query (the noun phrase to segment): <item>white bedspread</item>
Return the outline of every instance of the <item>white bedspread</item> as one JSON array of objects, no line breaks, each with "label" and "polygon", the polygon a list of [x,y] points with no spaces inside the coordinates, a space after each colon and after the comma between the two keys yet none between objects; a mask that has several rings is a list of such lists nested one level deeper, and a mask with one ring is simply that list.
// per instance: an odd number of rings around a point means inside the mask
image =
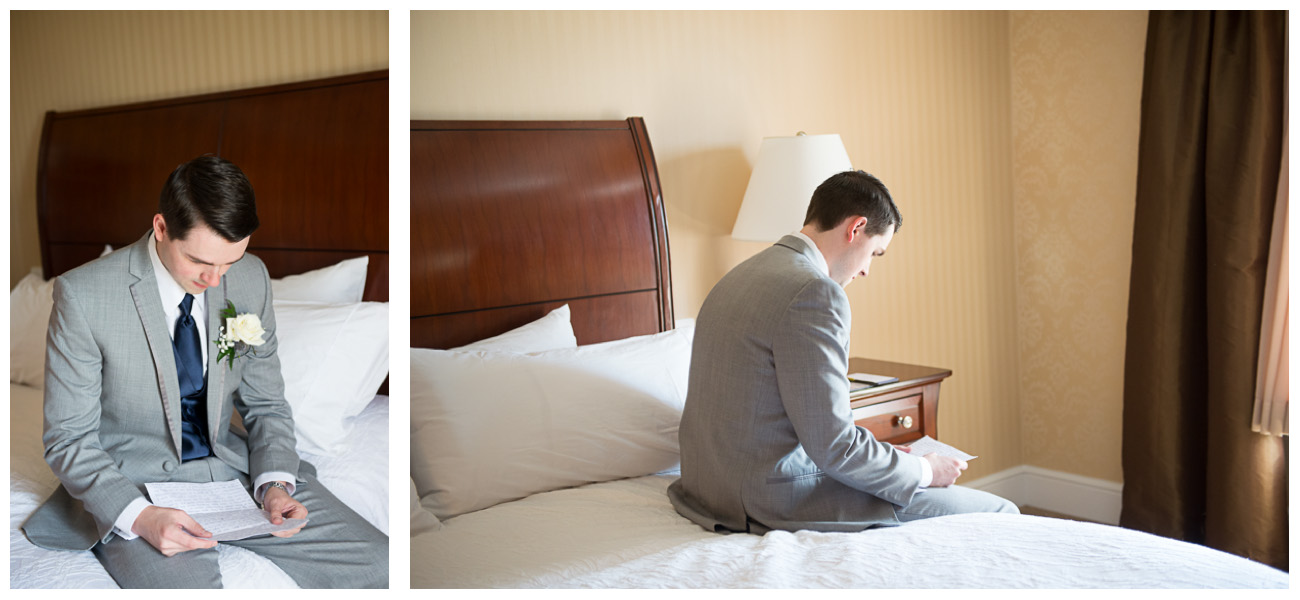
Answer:
[{"label": "white bedspread", "polygon": [[[1288,574],[1248,560],[1200,546],[1111,526],[1022,515],[988,514],[957,515],[857,533],[773,532],[763,536],[709,533],[676,513],[666,497],[666,487],[676,476],[657,475],[544,493],[447,520],[441,530],[412,538],[412,587],[776,588],[844,587],[867,588],[1226,588],[1287,587]],[[942,572],[941,579],[929,579],[924,573]]]},{"label": "white bedspread", "polygon": [[[47,550],[31,544],[20,530],[21,524],[57,486],[57,479],[42,459],[42,391],[11,383],[10,398],[10,556],[11,588],[118,588],[90,551],[75,552]],[[350,450],[337,457],[326,457],[306,454],[302,457],[317,467],[319,480],[339,498],[386,534],[389,530],[388,479],[388,428],[389,404],[387,396],[378,396],[355,420],[347,442]],[[296,584],[281,570],[268,560],[242,548],[220,543],[217,549],[223,584],[226,588],[297,588]]]}]

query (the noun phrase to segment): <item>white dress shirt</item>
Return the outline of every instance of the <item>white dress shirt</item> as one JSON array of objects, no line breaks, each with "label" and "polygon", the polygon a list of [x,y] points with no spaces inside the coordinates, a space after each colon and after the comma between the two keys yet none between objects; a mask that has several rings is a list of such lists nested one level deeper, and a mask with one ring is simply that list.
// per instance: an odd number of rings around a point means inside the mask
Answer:
[{"label": "white dress shirt", "polygon": [[[822,273],[829,277],[829,266],[824,256],[814,241],[802,232],[797,231],[790,234],[802,240],[812,249],[816,262]],[[927,461],[922,457],[916,457],[919,460],[921,472],[919,488],[927,488],[932,482],[933,477],[932,468]]]},{"label": "white dress shirt", "polygon": [[[180,304],[187,293],[164,266],[160,259],[157,249],[156,236],[148,246],[148,250],[164,312],[169,337],[174,339],[176,321],[181,317]],[[136,520],[145,509],[152,505],[147,499],[140,497],[131,502],[115,521],[115,533],[127,540],[139,537],[131,531]],[[194,295],[190,313],[197,325],[205,378],[207,373],[208,350],[207,343],[206,294]],[[255,500],[260,502],[265,493],[267,485],[274,481],[286,482],[287,491],[291,494],[295,491],[295,478],[286,472],[268,472],[260,475],[254,480]]]}]

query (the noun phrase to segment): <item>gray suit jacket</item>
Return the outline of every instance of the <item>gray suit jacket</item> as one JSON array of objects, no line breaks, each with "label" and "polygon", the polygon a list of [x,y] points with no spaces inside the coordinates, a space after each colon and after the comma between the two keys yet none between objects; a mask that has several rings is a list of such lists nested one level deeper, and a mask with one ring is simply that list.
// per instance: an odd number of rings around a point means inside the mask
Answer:
[{"label": "gray suit jacket", "polygon": [[[171,275],[154,272],[146,244],[153,243],[152,231],[138,242],[58,277],[46,345],[44,457],[62,485],[22,526],[30,541],[45,548],[83,550],[110,539],[114,521],[135,498],[142,497],[145,483],[168,481],[181,462],[181,406],[174,355],[155,278]],[[218,286],[207,289],[207,417],[214,455],[238,471],[255,476],[268,470],[299,474],[291,410],[284,398],[269,277],[263,263],[248,254],[229,269]],[[233,301],[238,313],[257,313],[267,333],[255,353],[236,359],[232,370],[217,359],[216,341],[227,300]],[[231,428],[232,409],[240,411],[247,434]]]},{"label": "gray suit jacket", "polygon": [[682,476],[667,490],[673,504],[680,513],[709,530],[763,533],[769,530],[857,531],[877,525],[898,524],[893,506],[907,506],[921,481],[918,459],[875,440],[869,431],[853,424],[849,410],[847,368],[851,312],[844,288],[818,270],[812,249],[796,236],[787,236],[730,271],[709,293],[696,320],[687,398],[679,432]]}]

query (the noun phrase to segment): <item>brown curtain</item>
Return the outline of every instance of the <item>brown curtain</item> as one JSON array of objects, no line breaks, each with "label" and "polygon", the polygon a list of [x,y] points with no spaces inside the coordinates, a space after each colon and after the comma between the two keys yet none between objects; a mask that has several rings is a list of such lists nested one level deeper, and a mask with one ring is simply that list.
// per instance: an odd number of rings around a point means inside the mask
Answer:
[{"label": "brown curtain", "polygon": [[1258,345],[1272,218],[1281,160],[1283,78],[1287,28],[1285,12],[1152,12],[1149,21],[1142,104],[1138,181],[1126,353],[1123,435],[1123,526],[1203,544],[1286,569],[1288,560],[1287,439],[1251,432]]}]

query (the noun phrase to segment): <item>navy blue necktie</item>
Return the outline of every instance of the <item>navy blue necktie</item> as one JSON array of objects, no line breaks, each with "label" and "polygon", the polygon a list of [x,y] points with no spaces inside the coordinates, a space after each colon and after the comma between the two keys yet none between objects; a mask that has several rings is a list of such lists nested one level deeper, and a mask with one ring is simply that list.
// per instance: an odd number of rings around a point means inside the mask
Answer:
[{"label": "navy blue necktie", "polygon": [[178,371],[178,379],[181,397],[182,419],[182,461],[208,457],[212,453],[206,437],[206,382],[203,371],[201,344],[196,324],[190,313],[194,297],[187,293],[180,305],[181,314],[174,327],[173,348]]}]

